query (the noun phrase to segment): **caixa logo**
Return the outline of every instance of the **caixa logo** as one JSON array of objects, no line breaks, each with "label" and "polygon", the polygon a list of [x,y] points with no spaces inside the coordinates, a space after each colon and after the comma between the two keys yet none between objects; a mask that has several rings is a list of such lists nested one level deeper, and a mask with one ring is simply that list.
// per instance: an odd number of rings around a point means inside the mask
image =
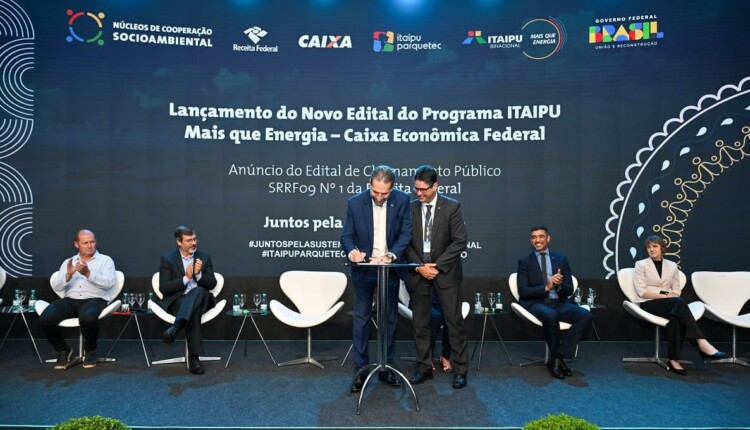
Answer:
[{"label": "caixa logo", "polygon": [[347,35],[344,36],[340,35],[301,35],[298,41],[299,46],[303,48],[352,48],[351,36]]}]

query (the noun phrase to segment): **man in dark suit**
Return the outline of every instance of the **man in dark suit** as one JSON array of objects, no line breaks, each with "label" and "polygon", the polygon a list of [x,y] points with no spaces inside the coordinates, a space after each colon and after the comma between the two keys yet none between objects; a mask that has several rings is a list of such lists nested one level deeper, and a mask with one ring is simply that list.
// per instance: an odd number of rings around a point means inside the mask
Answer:
[{"label": "man in dark suit", "polygon": [[409,380],[414,385],[433,378],[432,353],[430,346],[430,317],[434,291],[438,295],[452,350],[451,357],[454,373],[453,388],[465,388],[468,368],[467,340],[461,308],[461,284],[463,278],[461,256],[467,245],[467,238],[459,201],[438,194],[438,177],[436,169],[430,166],[420,166],[415,173],[415,191],[418,198],[411,203],[412,229],[413,233],[411,243],[406,252],[407,262],[423,264],[414,270],[410,270],[407,281],[413,306],[413,331],[416,349],[417,373]]},{"label": "man in dark suit", "polygon": [[[518,260],[517,283],[520,304],[542,322],[542,326],[551,357],[547,364],[553,377],[563,379],[567,376],[572,376],[572,370],[566,365],[564,358],[574,358],[577,344],[592,322],[592,314],[586,309],[568,300],[574,291],[571,270],[566,256],[558,252],[550,251],[548,245],[551,239],[545,226],[539,225],[531,228],[530,242],[535,252]],[[562,333],[559,326],[560,321],[571,323],[571,328]]]},{"label": "man in dark suit", "polygon": [[213,269],[211,258],[207,253],[197,251],[198,240],[196,234],[191,228],[184,226],[178,226],[174,234],[178,249],[161,256],[160,268],[159,287],[163,297],[159,304],[175,317],[175,322],[163,334],[163,340],[169,344],[173,343],[178,333],[184,328],[188,349],[188,368],[190,373],[203,374],[204,370],[199,358],[203,351],[203,343],[201,333],[201,316],[215,305],[214,297],[210,292],[217,284]]},{"label": "man in dark suit", "polygon": [[[346,220],[340,242],[350,262],[392,263],[400,259],[411,238],[411,217],[409,209],[409,198],[407,194],[393,187],[395,182],[395,171],[387,166],[376,166],[370,176],[370,188],[348,199]],[[370,363],[368,347],[373,296],[377,285],[377,267],[360,267],[353,265],[351,271],[354,288],[353,326],[353,350],[352,359],[357,372]],[[388,282],[388,308],[387,357],[388,363],[394,363],[398,296],[398,277],[394,270],[390,270]],[[398,378],[390,371],[380,373],[379,378],[392,386],[400,386]],[[361,391],[366,375],[359,373],[351,388],[352,392]]]}]

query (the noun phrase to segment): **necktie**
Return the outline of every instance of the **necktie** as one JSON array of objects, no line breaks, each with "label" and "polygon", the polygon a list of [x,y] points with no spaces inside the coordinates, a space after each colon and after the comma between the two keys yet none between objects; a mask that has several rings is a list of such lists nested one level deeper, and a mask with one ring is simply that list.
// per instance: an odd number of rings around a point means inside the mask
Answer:
[{"label": "necktie", "polygon": [[426,207],[426,211],[424,227],[424,241],[428,242],[431,241],[432,218],[431,210],[433,206],[428,204]]},{"label": "necktie", "polygon": [[540,256],[540,262],[541,270],[544,282],[546,284],[548,280],[547,266],[546,261],[546,253],[541,251]]},{"label": "necktie", "polygon": [[[541,271],[544,283],[546,285],[548,281],[547,265],[546,258],[546,252],[540,252],[540,263]],[[549,292],[545,298],[545,303],[549,303],[550,299],[551,298]]]},{"label": "necktie", "polygon": [[431,238],[432,222],[432,215],[431,213],[432,205],[426,205],[426,210],[424,226],[423,239],[423,262],[431,262],[430,257]]}]

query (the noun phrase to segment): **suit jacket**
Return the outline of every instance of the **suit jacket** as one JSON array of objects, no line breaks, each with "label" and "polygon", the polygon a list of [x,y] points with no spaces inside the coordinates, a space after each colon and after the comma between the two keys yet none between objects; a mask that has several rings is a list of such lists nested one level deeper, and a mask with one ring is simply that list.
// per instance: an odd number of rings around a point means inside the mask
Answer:
[{"label": "suit jacket", "polygon": [[[548,294],[545,290],[546,286],[536,254],[533,252],[529,255],[518,260],[517,281],[519,297],[519,302],[525,309],[536,303],[544,301]],[[563,283],[557,289],[560,302],[569,302],[569,296],[573,294],[573,284],[571,270],[567,258],[564,254],[547,249],[551,261],[552,271],[549,275],[550,277],[559,270],[563,276]]]},{"label": "suit jacket", "polygon": [[[432,239],[430,245],[430,256],[432,261],[423,261],[423,238],[422,203],[417,199],[411,202],[412,229],[413,233],[410,245],[406,251],[406,260],[411,263],[435,263],[440,275],[434,279],[433,283],[440,288],[444,288],[460,285],[463,279],[461,256],[467,245],[467,236],[459,202],[451,198],[438,195],[435,205],[433,219]],[[407,284],[412,291],[423,278],[413,270],[409,270]]]},{"label": "suit jacket", "polygon": [[658,293],[662,290],[667,290],[675,292],[679,295],[681,291],[679,283],[679,269],[676,263],[665,259],[662,260],[662,274],[660,278],[652,259],[648,258],[635,262],[635,271],[633,279],[634,285],[636,292],[636,303],[644,302],[652,299],[641,298],[646,291],[650,291]]},{"label": "suit jacket", "polygon": [[[171,304],[178,298],[183,295],[185,288],[183,281],[185,274],[182,258],[179,249],[161,256],[160,268],[159,287],[162,294],[161,304],[164,309],[168,309]],[[196,251],[194,257],[203,261],[202,274],[197,286],[211,291],[217,284],[210,255],[200,251]],[[213,302],[213,295],[209,295],[211,299]],[[215,305],[212,301],[211,306]]]},{"label": "suit jacket", "polygon": [[[340,241],[346,255],[356,248],[365,253],[367,261],[372,256],[374,227],[373,222],[373,202],[368,189],[348,199],[347,213],[342,235]],[[386,218],[386,241],[389,252],[394,254],[397,260],[401,259],[411,239],[412,223],[409,207],[409,198],[407,194],[397,189],[393,189],[386,203],[387,207]],[[352,266],[352,279],[355,283],[366,273],[366,268],[362,267]]]}]

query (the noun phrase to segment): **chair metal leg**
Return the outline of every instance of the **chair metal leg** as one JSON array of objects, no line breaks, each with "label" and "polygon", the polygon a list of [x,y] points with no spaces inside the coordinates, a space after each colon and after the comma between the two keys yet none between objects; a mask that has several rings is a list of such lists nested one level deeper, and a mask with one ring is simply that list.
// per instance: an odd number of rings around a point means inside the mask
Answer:
[{"label": "chair metal leg", "polygon": [[732,353],[730,357],[719,359],[713,359],[704,360],[704,363],[711,364],[717,364],[728,363],[740,365],[746,367],[750,367],[750,361],[748,358],[736,357],[736,326],[732,326]]},{"label": "chair metal leg", "polygon": [[[649,357],[641,357],[623,358],[622,362],[649,363],[653,363],[657,364],[666,370],[670,369],[668,363],[663,360],[660,356],[660,328],[657,324],[655,327],[655,351],[653,356]],[[686,360],[679,360],[680,364],[692,365],[692,361]]]},{"label": "chair metal leg", "polygon": [[544,365],[549,361],[549,349],[547,344],[545,341],[545,354],[544,358],[538,357],[534,357],[526,358],[526,362],[520,364],[519,367],[529,366]]},{"label": "chair metal leg", "polygon": [[311,354],[311,328],[307,328],[307,355],[304,357],[276,364],[280,367],[301,364],[311,364],[321,369],[324,369],[324,366],[319,362],[323,361],[327,361],[336,360],[338,357],[329,356],[325,356],[314,358]]},{"label": "chair metal leg", "polygon": [[[186,363],[186,368],[188,368],[188,362],[187,358],[189,354],[188,351],[187,339],[185,342],[185,352],[184,356],[180,357],[175,357],[173,358],[154,361],[150,364],[157,365],[165,364],[182,363]],[[209,356],[199,356],[199,360],[202,362],[207,361],[217,361],[221,360],[221,357]]]}]

